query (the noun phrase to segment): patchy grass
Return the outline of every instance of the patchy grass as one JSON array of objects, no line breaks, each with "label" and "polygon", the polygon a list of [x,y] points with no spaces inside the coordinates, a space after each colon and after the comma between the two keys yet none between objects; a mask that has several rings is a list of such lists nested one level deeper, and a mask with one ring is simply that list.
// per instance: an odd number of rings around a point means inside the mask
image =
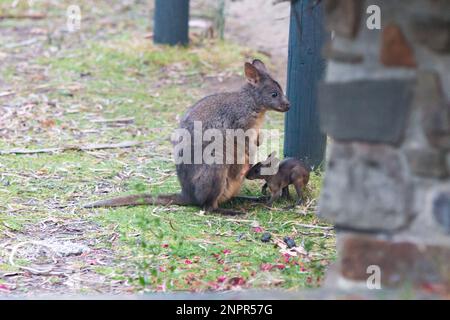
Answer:
[{"label": "patchy grass", "polygon": [[[326,268],[335,255],[333,231],[303,226],[326,225],[315,217],[314,211],[322,180],[322,172],[312,172],[304,206],[289,210],[282,209],[289,203],[281,201],[272,209],[259,204],[233,202],[226,205],[246,212],[246,216],[234,218],[205,214],[195,207],[153,206],[112,209],[81,209],[82,204],[114,195],[140,192],[163,193],[180,191],[171,157],[170,135],[185,110],[208,90],[205,78],[224,79],[241,75],[242,63],[250,57],[263,57],[249,49],[227,42],[197,39],[188,48],[153,46],[145,37],[141,25],[143,17],[137,14],[143,4],[112,17],[121,23],[108,23],[106,13],[98,16],[92,13],[108,7],[107,1],[100,1],[88,12],[90,27],[79,39],[74,35],[58,39],[58,47],[44,35],[34,47],[2,48],[8,64],[0,69],[7,72],[4,81],[15,96],[0,99],[0,111],[5,111],[5,117],[0,121],[1,150],[20,148],[32,149],[92,143],[111,143],[130,140],[146,142],[142,148],[103,150],[84,152],[73,151],[30,155],[0,155],[0,273],[18,273],[9,278],[6,286],[12,293],[59,292],[119,292],[188,290],[193,291],[281,287],[289,290],[320,285]],[[54,270],[62,268],[64,272],[46,275],[37,275],[23,272],[7,262],[14,244],[51,238],[85,244],[92,250],[75,257],[58,257]],[[286,236],[292,237],[306,253],[288,257],[278,243]],[[269,114],[265,127],[282,129],[284,117],[280,114]],[[244,195],[260,195],[261,182],[247,181],[242,191]],[[32,256],[24,253],[15,259],[17,265],[37,265]],[[57,23],[65,2],[49,11]],[[96,122],[96,120],[131,118],[126,124]],[[20,27],[4,36],[21,42]],[[263,232],[271,232],[273,241],[265,243],[260,240]],[[36,27],[49,27],[47,20],[39,23]],[[77,275],[77,285],[73,285],[73,273]],[[0,27],[12,28],[10,21]],[[49,8],[44,0],[43,8]]]}]

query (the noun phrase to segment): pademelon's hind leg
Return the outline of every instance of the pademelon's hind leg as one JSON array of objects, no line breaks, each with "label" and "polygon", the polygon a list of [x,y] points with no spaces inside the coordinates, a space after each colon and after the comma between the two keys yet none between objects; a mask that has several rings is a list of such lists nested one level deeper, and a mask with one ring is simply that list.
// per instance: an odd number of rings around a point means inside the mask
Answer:
[{"label": "pademelon's hind leg", "polygon": [[216,199],[210,203],[205,204],[204,209],[206,212],[211,213],[219,213],[219,214],[232,216],[241,215],[245,214],[246,213],[237,210],[222,208],[219,207],[218,200]]},{"label": "pademelon's hind leg", "polygon": [[209,213],[217,213],[225,215],[241,215],[245,213],[236,210],[220,208],[218,203],[224,202],[228,199],[224,195],[226,194],[227,180],[226,181],[227,170],[223,170],[223,167],[217,166],[202,167],[202,169],[193,181],[192,186],[194,190],[193,194],[198,205],[205,211]]}]

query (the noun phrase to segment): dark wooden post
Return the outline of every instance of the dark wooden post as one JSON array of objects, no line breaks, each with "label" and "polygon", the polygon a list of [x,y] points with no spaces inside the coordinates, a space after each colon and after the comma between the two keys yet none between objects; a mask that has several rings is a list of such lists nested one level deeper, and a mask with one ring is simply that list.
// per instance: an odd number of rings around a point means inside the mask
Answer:
[{"label": "dark wooden post", "polygon": [[189,0],[155,0],[154,25],[154,42],[158,44],[179,45],[187,45],[189,42],[188,34],[189,12]]},{"label": "dark wooden post", "polygon": [[312,167],[316,167],[323,162],[326,145],[326,136],[320,131],[319,122],[319,115],[317,107],[317,86],[324,73],[326,62],[321,55],[321,51],[326,35],[323,24],[323,14],[322,1],[312,0],[293,0],[291,4],[288,62],[287,95],[291,105],[290,111],[286,113],[285,122],[284,156],[299,158]]}]

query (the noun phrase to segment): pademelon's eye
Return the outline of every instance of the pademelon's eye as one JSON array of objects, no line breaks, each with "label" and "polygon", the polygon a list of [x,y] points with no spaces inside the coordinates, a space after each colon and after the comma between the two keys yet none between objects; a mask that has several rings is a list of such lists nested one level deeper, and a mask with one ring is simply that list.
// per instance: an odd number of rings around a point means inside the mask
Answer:
[{"label": "pademelon's eye", "polygon": [[273,97],[271,98],[275,98],[279,95],[278,94],[277,92],[272,92],[271,96]]}]

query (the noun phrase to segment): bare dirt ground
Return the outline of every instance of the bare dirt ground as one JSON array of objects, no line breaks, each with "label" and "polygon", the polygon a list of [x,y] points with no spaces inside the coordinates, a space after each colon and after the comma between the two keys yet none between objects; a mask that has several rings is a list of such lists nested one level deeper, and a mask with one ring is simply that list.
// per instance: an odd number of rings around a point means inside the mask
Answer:
[{"label": "bare dirt ground", "polygon": [[274,67],[272,71],[277,79],[279,79],[283,88],[285,87],[286,79],[286,71],[288,51],[289,18],[290,10],[290,2],[286,1],[274,5],[273,1],[261,0],[237,0],[235,1],[227,2],[225,33],[226,37],[244,45],[254,48],[268,55]]},{"label": "bare dirt ground", "polygon": [[[279,81],[284,89],[286,85],[287,69],[289,26],[290,5],[289,1],[279,3],[274,5],[272,1],[264,0],[235,0],[226,2],[225,13],[225,39],[230,40],[239,44],[255,49],[264,55],[266,63],[269,62],[270,66],[270,70],[274,77]],[[238,78],[226,78],[218,82],[213,80],[208,83],[210,89],[218,91],[237,89],[242,84],[242,79]],[[192,6],[199,8],[209,5],[214,8],[217,2],[213,0],[193,0]]]}]

